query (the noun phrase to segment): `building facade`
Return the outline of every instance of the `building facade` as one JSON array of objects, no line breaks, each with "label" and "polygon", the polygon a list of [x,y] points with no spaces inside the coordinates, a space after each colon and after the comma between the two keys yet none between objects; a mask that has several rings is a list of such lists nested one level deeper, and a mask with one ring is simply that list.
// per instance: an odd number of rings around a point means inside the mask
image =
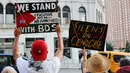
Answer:
[{"label": "building facade", "polygon": [[130,43],[130,30],[129,32],[130,28],[130,1],[128,0],[105,0],[105,11],[106,9],[105,13],[106,17],[105,15],[106,19],[105,17],[105,23],[109,24],[108,28],[107,41],[111,43],[112,43],[115,48],[125,48],[126,42],[127,41],[129,41]]},{"label": "building facade", "polygon": [[[68,42],[69,30],[70,20],[77,20],[93,22],[104,23],[104,1],[102,0],[66,0],[58,0],[58,15],[61,20],[62,34],[64,41],[64,52],[63,63],[64,63],[62,67],[70,68],[71,67],[79,67],[79,54],[81,49],[73,48],[68,47]],[[14,37],[13,33],[15,26],[15,8],[14,3],[17,2],[23,2],[21,3],[29,2],[37,2],[56,1],[54,0],[15,0],[0,0],[0,26],[0,53],[12,53],[12,47],[14,39]],[[24,53],[28,53],[27,54],[29,58],[31,57],[30,52],[32,42],[38,39],[41,39],[46,41],[48,46],[48,57],[46,58],[50,59],[50,58],[54,57],[54,54],[57,48],[57,36],[55,32],[51,33],[43,33],[27,34],[23,34],[20,36],[20,40],[19,44],[20,52],[23,56]]]}]

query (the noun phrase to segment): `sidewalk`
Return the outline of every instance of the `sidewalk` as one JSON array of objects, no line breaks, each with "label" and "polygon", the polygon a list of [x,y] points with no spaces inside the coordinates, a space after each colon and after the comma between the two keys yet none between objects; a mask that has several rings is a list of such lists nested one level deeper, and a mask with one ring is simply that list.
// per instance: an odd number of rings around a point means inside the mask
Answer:
[{"label": "sidewalk", "polygon": [[60,73],[81,73],[81,70],[77,68],[61,68],[59,72]]}]

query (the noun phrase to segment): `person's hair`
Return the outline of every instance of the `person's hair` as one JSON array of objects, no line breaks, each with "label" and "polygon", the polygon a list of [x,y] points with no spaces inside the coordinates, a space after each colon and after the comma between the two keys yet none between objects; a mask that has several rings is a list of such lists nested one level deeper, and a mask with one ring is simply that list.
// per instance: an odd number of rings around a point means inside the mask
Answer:
[{"label": "person's hair", "polygon": [[124,57],[120,59],[120,67],[126,66],[130,66],[130,57]]},{"label": "person's hair", "polygon": [[4,68],[1,73],[17,73],[15,69],[13,67],[9,66],[8,66]]}]

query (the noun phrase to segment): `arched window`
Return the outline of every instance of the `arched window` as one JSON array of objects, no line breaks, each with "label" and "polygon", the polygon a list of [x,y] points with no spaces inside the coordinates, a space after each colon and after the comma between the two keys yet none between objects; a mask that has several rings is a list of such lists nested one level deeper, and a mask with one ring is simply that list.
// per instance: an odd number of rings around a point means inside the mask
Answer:
[{"label": "arched window", "polygon": [[3,14],[3,6],[0,2],[0,14]]},{"label": "arched window", "polygon": [[15,7],[12,3],[8,3],[6,6],[6,23],[14,23],[15,19]]},{"label": "arched window", "polygon": [[84,7],[80,7],[79,10],[79,20],[84,21],[86,21],[86,11]]},{"label": "arched window", "polygon": [[3,6],[0,2],[0,23],[3,23]]},{"label": "arched window", "polygon": [[70,13],[70,8],[68,6],[64,6],[63,9],[63,18],[71,18]]},{"label": "arched window", "polygon": [[58,17],[61,18],[61,11],[59,5],[58,8]]}]

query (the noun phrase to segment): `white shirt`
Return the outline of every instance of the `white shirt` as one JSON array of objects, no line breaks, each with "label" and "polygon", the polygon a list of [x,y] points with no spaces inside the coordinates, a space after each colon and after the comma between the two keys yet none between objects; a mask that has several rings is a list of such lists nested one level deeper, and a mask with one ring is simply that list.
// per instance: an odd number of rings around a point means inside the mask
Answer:
[{"label": "white shirt", "polygon": [[[60,59],[56,57],[54,57],[54,58],[50,60],[46,60],[42,62],[41,61],[38,65],[37,63],[38,68],[36,67],[31,66],[31,63],[30,62],[25,60],[21,57],[20,56],[17,60],[16,64],[18,69],[20,73],[58,73],[60,68]],[[40,68],[39,66],[40,64]]]}]

